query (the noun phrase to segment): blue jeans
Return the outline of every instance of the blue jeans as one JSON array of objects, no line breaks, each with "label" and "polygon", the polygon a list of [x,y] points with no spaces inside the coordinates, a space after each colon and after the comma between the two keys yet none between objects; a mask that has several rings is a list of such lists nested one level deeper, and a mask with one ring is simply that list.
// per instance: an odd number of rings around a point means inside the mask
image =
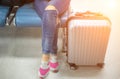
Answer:
[{"label": "blue jeans", "polygon": [[[42,52],[45,54],[50,54],[48,53],[55,54],[57,53],[57,46],[58,30],[58,24],[57,20],[60,18],[60,14],[61,15],[67,10],[69,6],[70,0],[35,0],[34,5],[35,3],[35,8],[38,14],[42,19],[42,24],[43,22],[42,27]],[[55,7],[57,10],[58,11],[54,10],[45,10],[45,9],[48,5],[52,5],[55,6]]]}]

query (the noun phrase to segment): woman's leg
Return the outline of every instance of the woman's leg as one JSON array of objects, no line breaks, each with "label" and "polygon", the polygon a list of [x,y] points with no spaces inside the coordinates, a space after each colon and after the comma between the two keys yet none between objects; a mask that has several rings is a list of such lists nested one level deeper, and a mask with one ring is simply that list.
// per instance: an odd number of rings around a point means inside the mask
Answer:
[{"label": "woman's leg", "polygon": [[57,43],[58,27],[58,21],[57,23],[58,19],[58,16],[64,12],[66,11],[69,6],[70,0],[49,0],[51,1],[45,0],[35,0],[35,6],[36,10],[40,17],[41,15],[43,23],[42,30],[42,52],[45,54],[51,53],[56,54],[57,52]]},{"label": "woman's leg", "polygon": [[[45,52],[42,53],[41,64],[39,70],[39,75],[41,79],[43,79],[48,73],[50,69],[49,68],[49,64],[48,66],[49,60],[49,53],[43,53]],[[46,0],[35,0],[34,4],[35,8],[36,11],[41,18],[42,18],[43,14],[48,3],[48,1]],[[44,42],[43,38],[43,34],[42,37],[42,42]],[[42,27],[43,29],[43,26]]]},{"label": "woman's leg", "polygon": [[58,22],[57,22],[59,18],[58,16],[62,14],[67,10],[69,6],[70,0],[53,0],[49,1],[49,2],[46,8],[45,7],[45,12],[43,16],[44,16],[43,19],[43,24],[45,24],[43,28],[43,36],[45,36],[45,40],[47,40],[46,43],[47,41],[46,45],[44,44],[42,44],[46,47],[48,47],[48,53],[49,51],[51,55],[50,56],[50,61],[49,66],[50,64],[50,69],[54,72],[58,72],[59,65],[57,59],[57,45],[58,31]]},{"label": "woman's leg", "polygon": [[[46,7],[48,5],[48,1],[46,0],[35,0],[34,4],[35,6],[35,8],[39,16],[42,17]],[[45,55],[43,52],[42,59],[40,60],[48,62],[49,60],[49,53],[45,53]],[[42,38],[42,42],[44,42],[43,37]],[[43,27],[43,26],[42,25],[42,27]],[[42,34],[42,36],[43,36],[43,35]]]},{"label": "woman's leg", "polygon": [[43,29],[42,27],[43,33],[42,31],[43,35],[43,44],[42,45],[44,54],[45,53],[49,53],[56,54],[57,52],[57,40],[58,36],[57,38],[58,34],[58,22],[57,22],[59,18],[58,16],[67,10],[68,6],[69,6],[69,2],[71,1],[68,0],[52,0],[48,2],[48,5],[47,5],[43,14]]},{"label": "woman's leg", "polygon": [[[71,1],[67,0],[49,0],[51,1],[43,0],[36,0],[35,2],[35,6],[36,10],[40,17],[41,15],[42,19],[43,23],[42,21],[43,25],[42,26],[42,51],[43,53],[42,60],[46,61],[47,60],[48,62],[49,57],[48,53],[49,55],[50,53],[54,56],[52,57],[56,59],[56,57],[55,57],[57,53],[57,45],[58,29],[58,22],[57,22],[59,17],[58,16],[67,10],[68,6],[69,6],[69,2]],[[54,63],[51,64],[54,65]]]}]

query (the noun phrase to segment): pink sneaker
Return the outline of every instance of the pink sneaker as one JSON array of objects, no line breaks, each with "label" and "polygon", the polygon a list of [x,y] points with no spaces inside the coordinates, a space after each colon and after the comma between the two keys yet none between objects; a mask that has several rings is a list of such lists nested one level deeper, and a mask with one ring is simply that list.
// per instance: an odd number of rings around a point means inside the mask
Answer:
[{"label": "pink sneaker", "polygon": [[39,71],[39,75],[40,79],[45,79],[43,78],[47,76],[50,69],[49,67],[46,69],[40,67]]},{"label": "pink sneaker", "polygon": [[59,66],[58,62],[54,62],[54,63],[50,61],[49,64],[51,72],[52,71],[55,73],[57,73],[59,68]]}]

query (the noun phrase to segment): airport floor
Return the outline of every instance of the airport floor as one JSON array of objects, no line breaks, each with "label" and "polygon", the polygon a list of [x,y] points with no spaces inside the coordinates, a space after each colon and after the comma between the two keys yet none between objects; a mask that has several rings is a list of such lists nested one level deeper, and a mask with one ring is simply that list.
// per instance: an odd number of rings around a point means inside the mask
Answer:
[{"label": "airport floor", "polygon": [[[38,70],[40,65],[41,55],[41,29],[37,28],[28,28],[30,29],[22,28],[17,28],[19,29],[13,28],[0,28],[0,79],[39,79],[38,74]],[[105,64],[103,68],[95,67],[80,67],[76,70],[71,70],[69,66],[66,62],[66,58],[65,53],[62,52],[62,34],[63,33],[59,34],[58,45],[58,53],[59,57],[60,69],[58,73],[54,73],[50,72],[46,79],[120,79],[120,40],[119,31],[117,28],[113,28],[113,29],[111,32],[110,38],[107,51],[106,54],[105,60]]]}]

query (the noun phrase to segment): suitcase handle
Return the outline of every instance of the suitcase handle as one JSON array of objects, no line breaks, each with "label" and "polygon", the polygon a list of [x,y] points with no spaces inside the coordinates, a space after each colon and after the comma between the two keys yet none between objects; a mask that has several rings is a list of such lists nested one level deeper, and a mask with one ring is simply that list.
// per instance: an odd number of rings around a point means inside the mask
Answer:
[{"label": "suitcase handle", "polygon": [[79,12],[77,12],[76,11],[75,16],[102,16],[102,14],[89,11],[87,11],[83,13]]},{"label": "suitcase handle", "polygon": [[107,20],[110,24],[111,26],[111,22],[109,18],[100,13],[88,11],[84,12],[76,12],[70,15],[71,16],[67,19],[66,26],[67,26],[69,21],[73,19],[83,19],[96,20]]}]

